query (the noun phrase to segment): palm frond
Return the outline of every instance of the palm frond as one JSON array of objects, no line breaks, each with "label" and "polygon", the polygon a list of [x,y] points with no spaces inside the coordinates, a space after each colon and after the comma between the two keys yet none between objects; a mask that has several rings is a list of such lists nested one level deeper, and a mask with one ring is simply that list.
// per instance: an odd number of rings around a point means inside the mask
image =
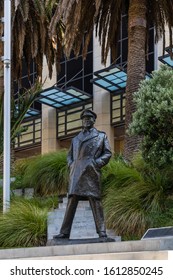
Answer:
[{"label": "palm frond", "polygon": [[[18,95],[18,99],[16,100],[12,99],[11,102],[11,142],[13,142],[16,136],[21,130],[21,124],[28,110],[36,99],[40,93],[41,87],[42,89],[42,84],[38,81],[28,90],[24,90],[23,93],[19,93]],[[3,147],[3,102],[3,98],[4,97],[0,96],[0,153],[2,153]]]},{"label": "palm frond", "polygon": [[3,15],[4,11],[4,1],[2,0],[0,0],[0,19]]},{"label": "palm frond", "polygon": [[[55,62],[56,54],[56,50],[54,47],[54,43],[52,39],[49,35],[49,25],[51,18],[54,13],[57,6],[57,1],[45,1],[39,0],[33,1],[24,1],[20,0],[17,5],[15,9],[13,9],[12,23],[13,41],[13,66],[14,78],[18,79],[21,77],[22,69],[22,61],[24,56],[27,63],[28,76],[30,72],[30,65],[33,60],[36,64],[37,70],[37,75],[42,78],[43,59],[45,55],[46,57],[48,66],[49,74],[50,79],[52,75],[52,69]],[[61,21],[56,23],[55,33],[56,41],[59,41],[58,48],[58,56],[62,51],[62,43],[63,30]],[[59,70],[59,65],[60,59],[56,62],[57,67]]]},{"label": "palm frond", "polygon": [[[116,58],[119,27],[121,20],[121,15],[124,10],[128,13],[129,3],[131,1],[123,0],[114,1],[112,0],[107,1],[99,0],[95,1],[73,0],[70,1],[66,0],[60,0],[50,24],[50,32],[52,36],[55,35],[56,25],[61,18],[65,25],[64,43],[66,56],[69,57],[72,50],[73,50],[77,56],[81,46],[84,35],[87,34],[84,46],[85,50],[83,54],[85,57],[88,46],[90,35],[89,35],[94,29],[94,25],[96,28],[96,34],[98,37],[102,48],[101,52],[102,56],[102,61],[105,65],[109,49],[112,49],[113,60]],[[172,0],[165,0],[167,1],[156,0],[152,1],[148,0],[146,1],[147,29],[153,24],[155,28],[155,37],[156,43],[162,36],[165,37],[165,29],[167,24],[169,29],[170,39],[170,47],[172,44],[172,37],[173,17],[172,19],[173,5]]]},{"label": "palm frond", "polygon": [[11,140],[15,140],[14,139],[16,136],[16,132],[19,128],[28,110],[39,95],[42,88],[42,84],[41,83],[37,81],[30,89],[26,90],[25,89],[22,95],[22,93],[18,94],[18,99],[13,102],[12,114],[11,129]]},{"label": "palm frond", "polygon": [[17,9],[17,5],[19,9],[22,16],[24,22],[28,20],[29,12],[29,1],[27,0],[25,1],[20,1],[20,3],[18,2],[16,7]]},{"label": "palm frond", "polygon": [[[85,41],[84,46],[83,56],[86,57],[86,51],[88,47],[92,33],[94,29],[94,25],[96,25],[96,35],[98,35],[100,42],[102,46],[102,61],[105,63],[110,48],[116,47],[116,43],[117,35],[119,32],[119,25],[122,9],[123,1],[94,1],[72,1],[60,0],[59,4],[51,21],[50,27],[50,31],[53,36],[55,29],[56,23],[62,18],[65,25],[64,45],[65,49],[65,53],[68,58],[72,50],[73,50],[76,56],[78,55],[84,35],[86,34],[84,41]],[[90,13],[88,17],[88,9]]]}]

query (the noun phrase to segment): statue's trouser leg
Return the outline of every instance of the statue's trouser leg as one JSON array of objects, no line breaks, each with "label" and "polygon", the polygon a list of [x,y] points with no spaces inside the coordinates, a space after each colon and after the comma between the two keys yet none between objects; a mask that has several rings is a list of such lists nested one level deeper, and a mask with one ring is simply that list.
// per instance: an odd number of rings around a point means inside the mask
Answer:
[{"label": "statue's trouser leg", "polygon": [[65,214],[63,222],[61,228],[60,233],[66,234],[70,234],[72,225],[76,210],[78,203],[78,198],[74,195],[75,196],[71,196],[68,200],[68,201]]},{"label": "statue's trouser leg", "polygon": [[92,197],[87,198],[89,199],[90,204],[94,218],[95,223],[96,227],[96,230],[98,234],[102,232],[106,232],[106,229],[104,221],[104,217],[102,205],[100,200]]}]

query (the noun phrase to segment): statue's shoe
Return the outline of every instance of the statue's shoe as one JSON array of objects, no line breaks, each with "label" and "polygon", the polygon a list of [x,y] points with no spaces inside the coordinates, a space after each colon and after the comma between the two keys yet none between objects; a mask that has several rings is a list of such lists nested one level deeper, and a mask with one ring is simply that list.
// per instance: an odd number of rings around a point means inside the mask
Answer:
[{"label": "statue's shoe", "polygon": [[57,235],[55,235],[54,234],[53,239],[69,239],[69,236],[71,235],[67,234],[61,233]]},{"label": "statue's shoe", "polygon": [[99,232],[99,238],[107,238],[107,236],[106,232],[102,231],[103,232]]}]

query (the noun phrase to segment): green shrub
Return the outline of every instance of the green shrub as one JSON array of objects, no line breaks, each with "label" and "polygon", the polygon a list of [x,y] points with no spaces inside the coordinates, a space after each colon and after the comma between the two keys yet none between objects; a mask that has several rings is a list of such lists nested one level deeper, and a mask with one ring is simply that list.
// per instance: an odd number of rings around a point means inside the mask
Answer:
[{"label": "green shrub", "polygon": [[23,197],[12,195],[11,198],[11,202],[13,206],[13,202],[16,203],[17,203],[17,201],[21,202],[22,201],[26,201],[37,207],[42,208],[47,208],[51,210],[58,208],[58,199],[57,195],[52,196],[45,196],[44,199],[42,197],[36,196],[35,196],[31,198]]},{"label": "green shrub", "polygon": [[21,162],[17,165],[16,169],[16,181],[12,185],[13,188],[34,188],[35,194],[43,196],[52,194],[57,194],[59,195],[67,193],[68,175],[67,160],[66,162],[67,152],[65,151],[58,151],[60,152],[45,154],[46,155],[37,156],[28,161]]},{"label": "green shrub", "polygon": [[[167,169],[159,170],[155,168],[151,169],[150,165],[147,165],[141,157],[134,160],[131,165],[119,160],[112,160],[103,171],[103,179],[104,191],[103,202],[105,213],[107,227],[114,229],[116,233],[126,238],[134,239],[135,238],[141,238],[144,233],[149,227],[153,227],[171,225],[173,221],[171,214],[173,210],[173,201],[172,196],[173,192],[172,171],[172,167],[167,167]],[[167,202],[172,200],[172,205]]]},{"label": "green shrub", "polygon": [[47,236],[47,221],[48,207],[40,207],[36,202],[24,199],[19,199],[19,198],[12,201],[11,206],[9,211],[4,214],[0,214],[0,247],[6,248],[19,247],[23,247],[40,246],[46,244]]},{"label": "green shrub", "polygon": [[121,159],[113,159],[103,168],[102,172],[102,176],[103,194],[106,189],[110,190],[109,189],[113,186],[115,188],[119,189],[120,187],[121,191],[123,187],[126,187],[135,181],[137,181],[139,180],[141,176],[139,172],[135,169],[133,168],[124,161]]},{"label": "green shrub", "polygon": [[3,207],[3,187],[0,187],[0,213],[2,211]]},{"label": "green shrub", "polygon": [[25,158],[19,159],[14,162],[14,170],[13,168],[14,172],[13,174],[14,176],[18,176],[20,177],[24,176],[24,175],[29,164],[33,164],[32,163],[35,159],[35,157],[28,157],[30,158]]},{"label": "green shrub", "polygon": [[131,135],[135,135],[142,136],[142,143],[141,148],[144,159],[152,165],[157,167],[162,168],[166,165],[173,164],[173,97],[173,70],[169,66],[163,65],[160,70],[154,71],[152,73],[152,79],[141,82],[139,90],[134,94],[134,101],[136,105],[136,111],[133,115],[133,120],[129,127],[129,131]]},{"label": "green shrub", "polygon": [[24,178],[26,170],[29,164],[32,164],[33,160],[34,162],[35,157],[28,157],[30,158],[19,159],[14,162],[13,167],[13,175],[15,178],[15,180],[10,184],[11,190],[19,189],[23,189],[23,193],[25,192],[25,188],[26,188],[30,187],[24,183]]}]

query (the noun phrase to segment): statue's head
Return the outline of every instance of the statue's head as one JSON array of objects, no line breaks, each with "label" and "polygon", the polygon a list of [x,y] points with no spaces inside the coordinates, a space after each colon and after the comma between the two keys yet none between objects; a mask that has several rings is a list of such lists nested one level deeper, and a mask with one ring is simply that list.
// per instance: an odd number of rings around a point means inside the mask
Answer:
[{"label": "statue's head", "polygon": [[96,113],[88,109],[85,109],[81,114],[82,123],[83,127],[87,129],[88,128],[94,127],[93,126],[97,117]]}]

